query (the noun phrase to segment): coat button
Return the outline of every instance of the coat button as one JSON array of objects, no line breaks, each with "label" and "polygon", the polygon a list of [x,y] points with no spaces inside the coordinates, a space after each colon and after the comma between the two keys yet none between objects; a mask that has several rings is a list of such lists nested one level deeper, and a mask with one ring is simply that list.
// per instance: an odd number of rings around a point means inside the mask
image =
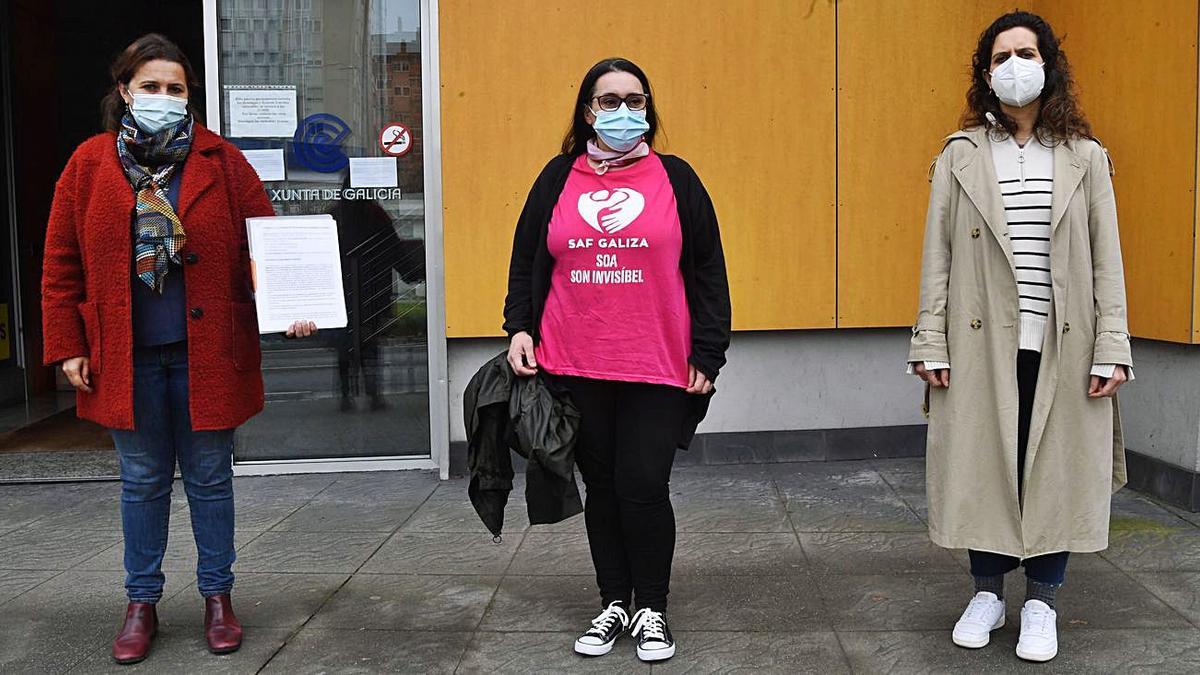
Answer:
[{"label": "coat button", "polygon": [[980,329],[982,326],[982,320],[977,318],[973,319],[970,325],[973,329]]},{"label": "coat button", "polygon": [[199,319],[203,317],[204,313],[203,309],[200,307],[195,307],[190,310],[190,316],[194,319]]},{"label": "coat button", "polygon": [[1064,322],[1063,332],[1066,333],[1070,332],[1070,326],[1069,322]]},{"label": "coat button", "polygon": [[981,232],[980,228],[976,227],[971,230],[971,237],[976,239],[980,237]]},{"label": "coat button", "polygon": [[186,264],[193,265],[197,264],[199,260],[198,254],[193,252],[188,252],[184,257],[184,261]]}]

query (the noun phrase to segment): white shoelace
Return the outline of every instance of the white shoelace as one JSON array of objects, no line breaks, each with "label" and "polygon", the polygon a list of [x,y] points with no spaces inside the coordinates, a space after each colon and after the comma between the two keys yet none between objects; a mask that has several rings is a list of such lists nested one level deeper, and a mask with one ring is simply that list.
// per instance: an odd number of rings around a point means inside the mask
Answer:
[{"label": "white shoelace", "polygon": [[666,640],[665,630],[666,626],[665,621],[662,614],[648,609],[642,609],[634,616],[633,636],[640,636],[648,639],[662,641]]},{"label": "white shoelace", "polygon": [[987,617],[988,609],[992,602],[991,600],[977,596],[971,600],[962,618],[966,620],[975,621],[981,621]]},{"label": "white shoelace", "polygon": [[1052,610],[1045,610],[1040,608],[1032,609],[1026,608],[1024,620],[1022,626],[1022,633],[1031,633],[1041,636],[1047,635],[1049,632],[1048,627],[1051,623],[1054,614]]},{"label": "white shoelace", "polygon": [[605,636],[611,629],[614,621],[626,625],[628,621],[628,616],[624,610],[619,606],[614,604],[605,609],[602,613],[592,620],[592,629],[587,633],[601,636]]}]

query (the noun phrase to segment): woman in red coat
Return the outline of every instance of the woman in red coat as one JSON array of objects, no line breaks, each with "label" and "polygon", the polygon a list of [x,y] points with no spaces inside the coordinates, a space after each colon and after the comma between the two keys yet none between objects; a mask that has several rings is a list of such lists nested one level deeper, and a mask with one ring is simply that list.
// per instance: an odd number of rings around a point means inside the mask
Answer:
[{"label": "woman in red coat", "polygon": [[[134,41],[112,65],[114,87],[103,103],[104,132],[84,142],[72,156],[57,184],[48,226],[43,277],[43,306],[46,364],[59,364],[77,391],[78,415],[111,428],[120,461],[126,584],[129,603],[124,624],[113,645],[113,656],[121,664],[144,660],[157,627],[156,607],[165,581],[160,568],[167,541],[173,475],[178,461],[188,499],[198,555],[198,589],[205,600],[205,634],[211,652],[227,653],[240,647],[243,632],[231,606],[234,520],[232,454],[234,429],[264,407],[258,331],[250,277],[245,218],[275,214],[261,183],[238,149],[196,122],[188,94],[198,86],[188,59],[174,43],[155,33]],[[310,335],[317,328],[309,321],[296,321],[288,331],[289,337]]]}]

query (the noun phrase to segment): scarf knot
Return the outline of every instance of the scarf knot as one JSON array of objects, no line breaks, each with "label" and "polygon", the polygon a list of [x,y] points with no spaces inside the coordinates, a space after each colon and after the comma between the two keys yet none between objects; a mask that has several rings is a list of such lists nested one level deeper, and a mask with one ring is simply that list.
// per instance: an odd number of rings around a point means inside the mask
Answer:
[{"label": "scarf knot", "polygon": [[123,169],[136,197],[134,236],[135,272],[141,281],[160,294],[171,262],[180,263],[179,253],[186,243],[186,233],[167,193],[173,176],[182,166],[190,150],[193,137],[193,121],[190,116],[178,124],[151,135],[141,130],[128,112],[122,120],[122,128],[117,136],[117,150]]}]

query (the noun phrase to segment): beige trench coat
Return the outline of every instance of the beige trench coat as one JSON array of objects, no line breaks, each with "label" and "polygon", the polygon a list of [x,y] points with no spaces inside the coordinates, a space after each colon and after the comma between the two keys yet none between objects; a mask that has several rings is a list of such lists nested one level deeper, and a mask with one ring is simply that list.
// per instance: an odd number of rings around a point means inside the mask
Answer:
[{"label": "beige trench coat", "polygon": [[1116,399],[1088,399],[1087,392],[1092,364],[1132,365],[1127,325],[1125,288],[1114,197],[1107,156],[1101,144],[1085,138],[1055,146],[1051,254],[1053,293],[1027,449],[1023,493],[1018,495],[1016,359],[1018,348],[1019,305],[1012,249],[986,131],[976,128],[951,135],[934,167],[924,246],[919,310],[908,361],[942,361],[951,363],[951,387],[928,392],[927,483],[931,539],[941,547],[983,550],[1025,558],[1059,551],[1092,552],[1107,548],[1111,493],[1125,483],[1124,448]]}]

